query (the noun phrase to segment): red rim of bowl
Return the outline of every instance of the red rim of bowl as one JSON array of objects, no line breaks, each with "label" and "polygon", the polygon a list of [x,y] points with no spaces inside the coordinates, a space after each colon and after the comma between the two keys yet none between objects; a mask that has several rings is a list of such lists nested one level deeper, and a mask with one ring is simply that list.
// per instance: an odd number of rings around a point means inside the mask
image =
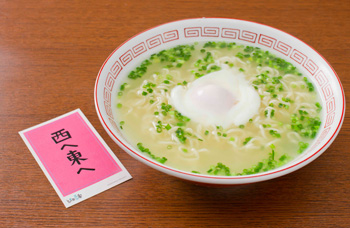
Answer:
[{"label": "red rim of bowl", "polygon": [[[156,26],[143,31],[131,37],[125,41],[114,50],[108,57],[104,62],[99,71],[95,84],[94,97],[95,103],[95,107],[99,118],[104,128],[109,130],[107,132],[111,135],[121,144],[131,152],[138,157],[146,161],[163,169],[166,169],[170,171],[189,176],[202,178],[217,179],[232,180],[236,179],[238,180],[254,178],[267,176],[271,176],[272,174],[281,173],[280,177],[281,176],[290,173],[288,172],[283,174],[282,172],[293,168],[297,166],[301,166],[297,169],[304,167],[300,164],[309,164],[307,162],[316,155],[328,148],[339,132],[343,122],[345,113],[345,99],[343,87],[340,80],[338,76],[333,68],[325,58],[312,47],[306,43],[294,36],[288,33],[274,27],[259,23],[246,20],[230,18],[219,18],[211,17],[209,18],[191,18],[173,21],[162,24]],[[255,174],[243,176],[212,176],[200,174],[196,174],[174,169],[160,164],[146,158],[142,156],[137,152],[131,149],[120,140],[112,131],[108,126],[105,121],[100,111],[98,102],[97,97],[97,89],[101,73],[105,65],[117,50],[130,40],[150,30],[154,29],[158,27],[177,22],[191,20],[197,20],[200,19],[221,19],[242,21],[260,25],[272,28],[288,35],[298,40],[309,47],[323,59],[328,65],[332,70],[338,81],[339,85],[341,89],[342,97],[342,113],[341,118],[336,129],[333,134],[327,142],[318,150],[301,161],[291,166],[287,166],[286,168],[270,172],[263,173],[259,174]]]}]

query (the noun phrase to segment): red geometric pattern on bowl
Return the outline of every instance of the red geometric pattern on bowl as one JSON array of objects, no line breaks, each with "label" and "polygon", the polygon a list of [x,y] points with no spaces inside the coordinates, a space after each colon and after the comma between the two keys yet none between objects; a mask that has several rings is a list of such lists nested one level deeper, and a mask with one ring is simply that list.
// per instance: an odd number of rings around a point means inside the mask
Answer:
[{"label": "red geometric pattern on bowl", "polygon": [[328,79],[327,78],[321,69],[316,75],[315,78],[317,82],[319,85],[319,86],[323,86],[324,84],[328,83]]},{"label": "red geometric pattern on bowl", "polygon": [[116,61],[111,68],[110,71],[114,77],[112,78],[116,79],[116,78],[119,74],[123,68],[122,68],[121,64],[117,61]]},{"label": "red geometric pattern on bowl", "polygon": [[226,38],[234,39],[238,39],[240,32],[240,30],[239,29],[227,28],[222,28],[222,33],[221,37]]},{"label": "red geometric pattern on bowl", "polygon": [[109,72],[105,82],[106,87],[104,88],[106,88],[110,91],[112,91],[114,84],[115,81],[112,73],[110,72]]},{"label": "red geometric pattern on bowl", "polygon": [[[321,92],[326,103],[326,114],[325,125],[323,129],[319,134],[324,138],[329,130],[329,126],[334,122],[334,112],[336,108],[335,105],[334,94],[326,76],[310,58],[300,51],[294,48],[290,45],[275,38],[264,34],[258,34],[254,32],[246,30],[242,30],[235,28],[205,27],[207,26],[198,27],[186,27],[183,31],[184,38],[203,37],[218,37],[227,38],[235,40],[241,40],[262,45],[275,50],[289,57],[290,59],[295,61],[297,65],[306,69],[309,73],[315,77],[316,81],[322,88]],[[180,38],[180,34],[178,30],[172,30],[159,34],[155,35],[136,45],[121,55],[119,59],[125,67],[130,61],[153,48],[161,45],[165,43],[177,40]],[[123,69],[119,62],[117,60],[112,67],[105,83],[107,91],[112,91],[114,84],[114,80],[116,77]],[[111,114],[111,103],[109,99],[109,95],[105,94],[104,98],[107,102],[105,104],[107,114],[114,120],[114,118]],[[323,140],[317,140],[313,147],[315,147]],[[116,126],[115,122],[112,126]]]},{"label": "red geometric pattern on bowl", "polygon": [[219,37],[219,31],[220,31],[218,27],[204,27],[202,31],[202,36],[205,37]]},{"label": "red geometric pattern on bowl", "polygon": [[295,49],[294,49],[291,54],[290,57],[292,59],[296,62],[301,65],[306,61],[307,58],[308,57],[299,51]]},{"label": "red geometric pattern on bowl", "polygon": [[133,55],[136,57],[143,53],[147,51],[147,50],[146,46],[144,42],[141,42],[141,43],[137,45],[132,48]]},{"label": "red geometric pattern on bowl", "polygon": [[292,47],[280,41],[278,41],[275,45],[273,49],[274,49],[287,56],[288,56],[292,49]]},{"label": "red geometric pattern on bowl", "polygon": [[105,101],[110,104],[111,104],[111,93],[105,86],[104,91],[104,101]]},{"label": "red geometric pattern on bowl", "polygon": [[257,34],[256,33],[244,30],[240,33],[240,35],[238,39],[240,40],[247,41],[253,43],[255,43],[257,36]]},{"label": "red geometric pattern on bowl", "polygon": [[313,147],[311,149],[315,148],[316,146],[320,144],[327,135],[329,132],[331,128],[332,127],[327,127],[329,128],[325,128],[320,134],[320,135],[317,140]]},{"label": "red geometric pattern on bowl", "polygon": [[327,100],[333,96],[333,91],[330,84],[326,84],[323,88],[322,86],[322,91],[324,95],[325,99],[326,100]]},{"label": "red geometric pattern on bowl", "polygon": [[163,39],[164,43],[170,42],[171,41],[177,40],[179,39],[179,35],[178,30],[171,30],[173,31],[164,32],[163,35]]},{"label": "red geometric pattern on bowl", "polygon": [[113,118],[112,109],[111,108],[111,104],[106,101],[104,101],[104,103],[107,115],[112,118]]},{"label": "red geometric pattern on bowl", "polygon": [[119,58],[121,62],[123,65],[124,66],[125,66],[130,62],[133,60],[133,56],[131,50],[129,50],[126,52]]},{"label": "red geometric pattern on bowl", "polygon": [[146,40],[147,45],[149,49],[155,48],[156,47],[162,44],[162,38],[160,34],[159,34],[155,36]]},{"label": "red geometric pattern on bowl", "polygon": [[120,134],[121,133],[118,127],[117,126],[117,125],[114,120],[115,119],[113,119],[109,117],[109,119],[108,117],[109,121],[114,129]]},{"label": "red geometric pattern on bowl", "polygon": [[114,120],[110,118],[109,119],[109,120],[112,126],[116,129],[118,129],[118,128]]},{"label": "red geometric pattern on bowl", "polygon": [[333,97],[327,101],[326,104],[326,108],[327,114],[329,114],[333,112],[334,110],[335,112],[335,98]]},{"label": "red geometric pattern on bowl", "polygon": [[198,37],[202,34],[201,29],[201,27],[187,27],[189,28],[185,28],[184,31],[184,35],[186,38],[193,37]]},{"label": "red geometric pattern on bowl", "polygon": [[258,43],[265,46],[270,48],[274,46],[276,42],[276,39],[262,34],[260,34],[258,41]]},{"label": "red geometric pattern on bowl", "polygon": [[310,58],[304,65],[303,65],[305,69],[309,71],[313,76],[319,68]]},{"label": "red geometric pattern on bowl", "polygon": [[325,121],[325,127],[323,128],[327,128],[328,127],[333,123],[335,115],[335,112],[331,112],[333,113],[327,114]]}]

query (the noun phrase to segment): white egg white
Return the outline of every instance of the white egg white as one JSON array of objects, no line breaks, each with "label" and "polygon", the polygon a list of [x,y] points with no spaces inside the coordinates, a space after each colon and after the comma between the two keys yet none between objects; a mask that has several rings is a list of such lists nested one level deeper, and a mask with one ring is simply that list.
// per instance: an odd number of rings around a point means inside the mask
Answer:
[{"label": "white egg white", "polygon": [[233,124],[237,126],[247,123],[253,116],[258,114],[261,100],[257,92],[249,82],[245,79],[245,75],[234,68],[230,69],[223,69],[219,71],[213,72],[203,76],[190,83],[186,86],[179,85],[173,88],[171,92],[170,102],[179,112],[195,121],[204,125],[210,125],[221,126],[225,128]]}]

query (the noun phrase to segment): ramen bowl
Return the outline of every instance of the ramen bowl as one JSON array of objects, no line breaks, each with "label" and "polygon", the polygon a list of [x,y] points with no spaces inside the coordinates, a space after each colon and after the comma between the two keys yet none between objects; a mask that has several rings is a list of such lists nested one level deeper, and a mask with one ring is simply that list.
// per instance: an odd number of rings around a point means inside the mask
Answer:
[{"label": "ramen bowl", "polygon": [[[114,50],[102,65],[97,77],[94,94],[95,98],[95,104],[98,116],[103,126],[109,135],[124,151],[137,160],[159,171],[181,179],[202,184],[226,186],[254,183],[279,177],[300,169],[320,156],[329,147],[336,137],[341,127],[345,112],[345,99],[342,85],[337,75],[331,66],[320,54],[307,44],[291,35],[272,27],[253,22],[235,19],[213,18],[199,18],[182,20],[163,24],[140,33],[129,39]],[[129,73],[152,55],[166,49],[179,45],[207,41],[218,41],[235,42],[260,48],[268,51],[296,66],[302,74],[307,76],[314,86],[320,97],[320,102],[323,108],[320,115],[322,123],[316,137],[306,150],[294,159],[280,167],[269,171],[250,175],[234,176],[214,176],[183,171],[168,166],[155,161],[141,151],[129,141],[120,128],[118,117],[114,110],[116,98],[120,88]]]}]

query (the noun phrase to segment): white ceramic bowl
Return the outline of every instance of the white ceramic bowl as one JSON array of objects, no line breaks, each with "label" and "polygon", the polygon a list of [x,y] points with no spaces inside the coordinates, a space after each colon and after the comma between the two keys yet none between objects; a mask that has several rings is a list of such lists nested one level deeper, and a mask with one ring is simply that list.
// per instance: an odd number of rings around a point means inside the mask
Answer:
[{"label": "white ceramic bowl", "polygon": [[[157,170],[176,177],[190,181],[212,185],[234,185],[252,183],[279,177],[299,169],[319,157],[332,143],[340,130],[345,115],[345,98],[341,82],[333,69],[325,59],[311,47],[295,37],[280,30],[261,24],[242,20],[217,18],[200,18],[196,19],[189,19],[172,22],[155,27],[141,33],[131,38],[119,46],[105,61],[98,74],[95,86],[95,104],[98,115],[103,126],[110,136],[120,147],[137,160]],[[246,176],[213,176],[190,173],[183,171],[155,162],[143,154],[134,146],[129,143],[117,126],[119,122],[113,112],[114,99],[121,84],[131,70],[135,68],[152,54],[181,44],[193,43],[197,41],[224,41],[256,46],[269,51],[285,59],[298,67],[301,72],[309,77],[320,95],[322,103],[322,124],[318,136],[305,152],[289,163],[272,171]]]}]

